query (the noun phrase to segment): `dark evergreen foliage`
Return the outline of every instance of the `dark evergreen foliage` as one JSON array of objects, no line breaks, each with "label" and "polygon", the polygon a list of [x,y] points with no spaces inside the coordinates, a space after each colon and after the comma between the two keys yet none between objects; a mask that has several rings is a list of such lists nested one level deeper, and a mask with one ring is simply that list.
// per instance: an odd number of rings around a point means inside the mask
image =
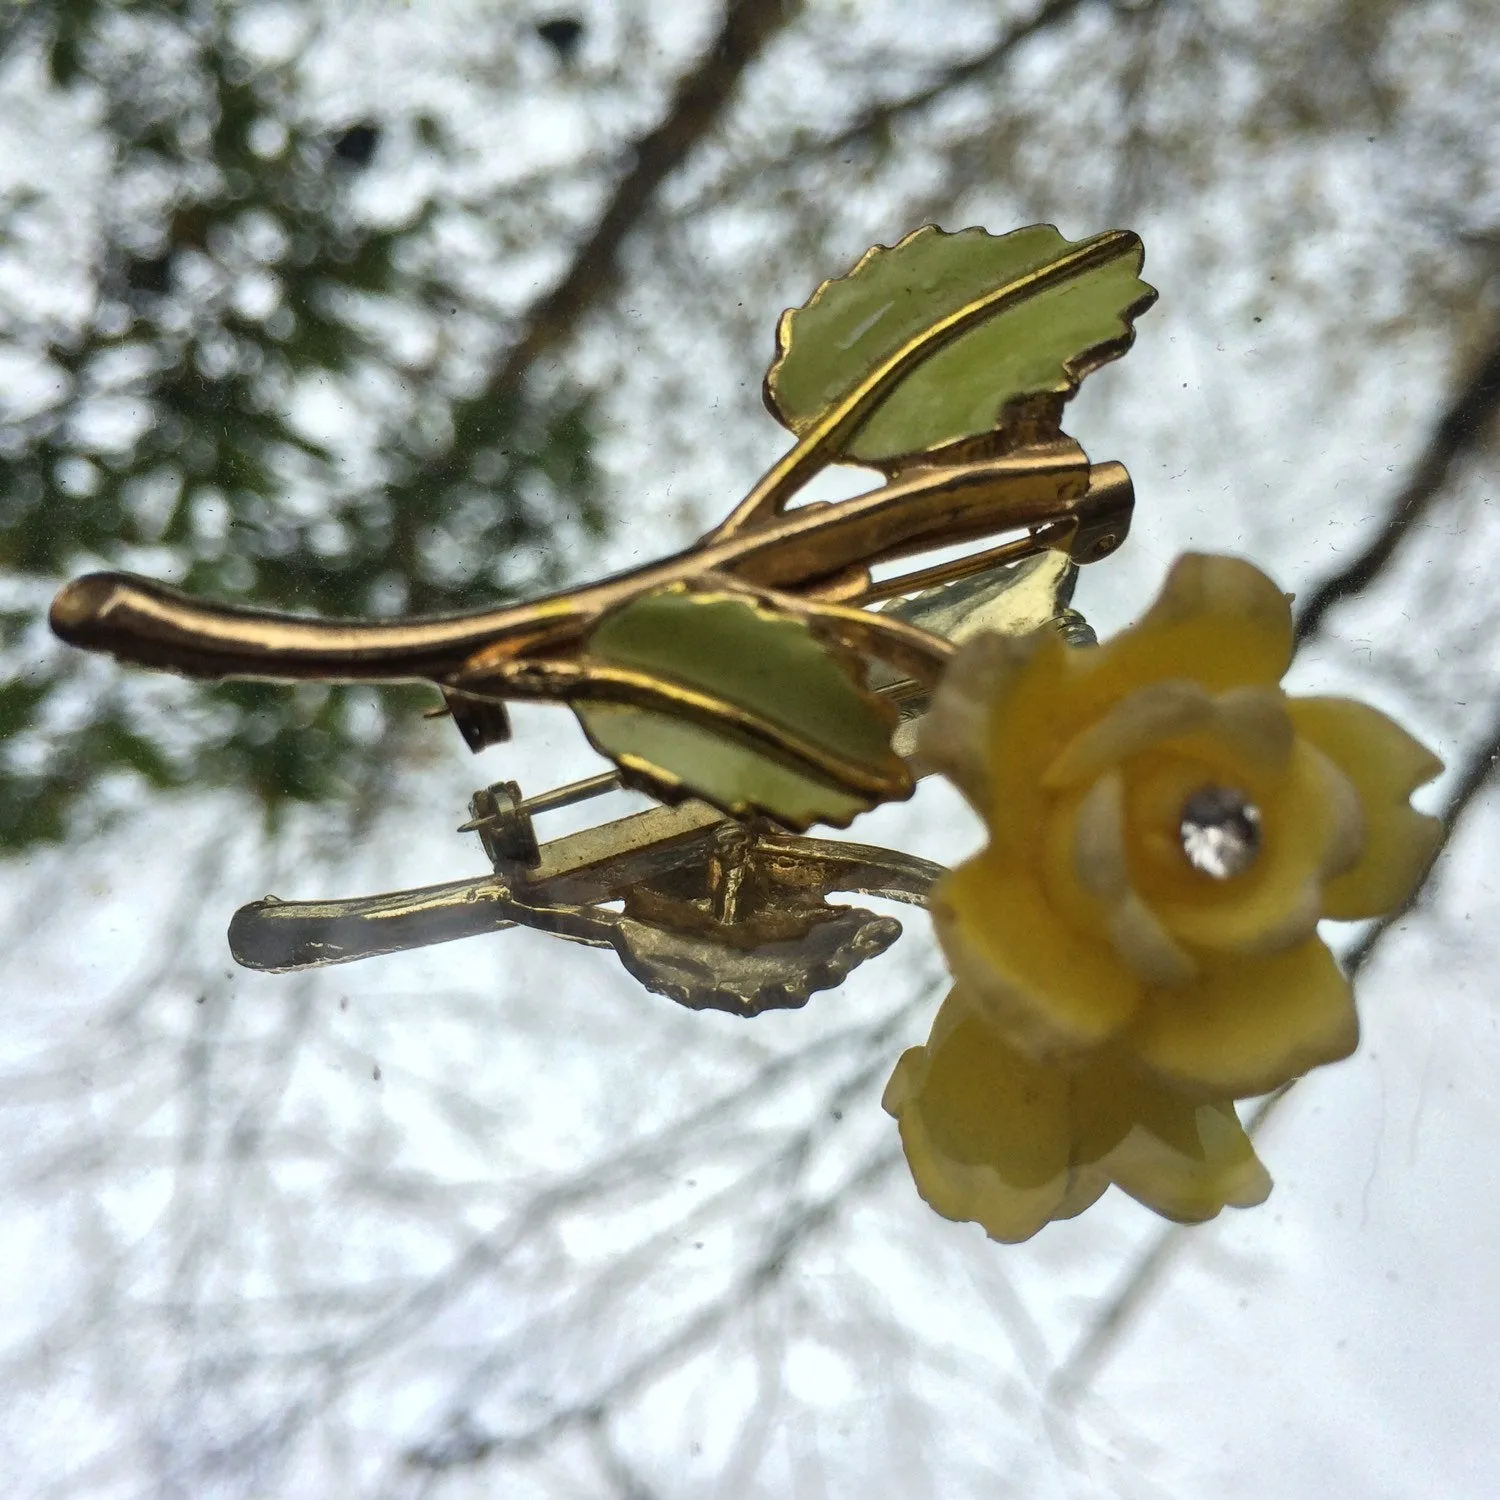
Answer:
[{"label": "dark evergreen foliage", "polygon": [[[290,69],[258,67],[233,41],[233,8],[159,4],[126,8],[85,0],[32,4],[1,36],[10,53],[44,46],[54,87],[100,98],[113,163],[109,208],[92,245],[92,307],[74,324],[0,323],[0,349],[43,356],[57,374],[61,397],[0,428],[0,574],[42,604],[51,586],[80,571],[116,566],[151,573],[207,596],[331,615],[450,612],[494,603],[514,588],[516,551],[545,544],[561,516],[587,531],[598,529],[588,397],[501,393],[492,384],[505,345],[459,371],[439,358],[402,362],[385,330],[390,317],[480,318],[432,249],[430,198],[395,226],[360,211],[353,200],[395,130],[419,153],[445,149],[426,121],[362,121],[330,133],[299,95]],[[160,684],[53,649],[23,611],[8,625],[10,681],[0,691],[0,848],[62,837],[92,789],[121,772],[159,788],[220,783],[252,788],[270,812],[286,801],[337,797],[390,746],[351,718],[349,693],[236,683],[163,693]],[[299,391],[330,390],[355,414],[359,473],[295,418]],[[129,433],[100,434],[97,411],[123,400],[137,415]],[[384,698],[388,710],[409,716],[431,698],[398,688]],[[0,200],[0,237],[22,225],[28,203]],[[525,587],[550,580],[533,560]]]}]

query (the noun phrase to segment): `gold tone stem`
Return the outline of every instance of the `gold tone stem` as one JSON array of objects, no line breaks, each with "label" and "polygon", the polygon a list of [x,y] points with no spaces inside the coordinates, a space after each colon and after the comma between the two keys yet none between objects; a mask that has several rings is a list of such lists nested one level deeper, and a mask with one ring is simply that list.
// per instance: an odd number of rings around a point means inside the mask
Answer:
[{"label": "gold tone stem", "polygon": [[1006,530],[1074,519],[1088,505],[1090,468],[1078,444],[1063,440],[977,463],[925,470],[844,502],[792,512],[766,525],[594,584],[525,604],[467,616],[396,622],[326,621],[207,603],[150,581],[123,574],[93,574],[68,584],[55,599],[50,619],[57,635],[75,645],[109,652],[123,660],[205,678],[359,681],[429,680],[442,685],[494,676],[503,663],[545,651],[573,650],[602,614],[651,589],[717,572],[747,585],[811,596],[850,596],[851,569]]},{"label": "gold tone stem", "polygon": [[[1075,442],[1068,441],[970,465],[928,471],[838,504],[795,511],[776,522],[712,546],[701,546],[659,563],[563,597],[575,613],[567,632],[576,640],[605,612],[648,590],[720,573],[743,585],[819,597],[825,584],[836,594],[847,594],[848,570],[854,564],[866,565],[1047,520],[1068,518],[1087,492],[1088,462]],[[456,666],[464,679],[484,675],[500,662],[514,659],[536,640],[535,606],[523,606],[491,616],[492,641]],[[563,645],[561,628],[551,645]]]},{"label": "gold tone stem", "polygon": [[[487,933],[523,923],[578,942],[605,947],[614,913],[591,907],[709,858],[728,819],[701,803],[689,801],[676,808],[656,808],[573,834],[543,846],[541,864],[522,885],[513,885],[493,875],[408,891],[348,900],[300,902],[267,898],[239,909],[230,926],[230,948],[236,963],[265,972],[286,972],[342,963]],[[778,900],[815,899],[835,891],[873,895],[922,907],[943,867],[899,851],[848,842],[763,832],[753,840],[755,856],[779,888]]]},{"label": "gold tone stem", "polygon": [[968,577],[992,568],[1023,560],[1048,549],[1053,543],[1043,534],[1052,532],[1054,527],[1065,537],[1069,528],[1067,523],[1051,523],[1030,535],[987,550],[928,568],[873,583],[851,603],[863,606],[910,594]]},{"label": "gold tone stem", "polygon": [[1029,536],[921,570],[884,580],[840,601],[862,606],[917,592],[951,582],[1054,549],[1068,551],[1076,563],[1087,563],[1108,555],[1119,546],[1128,530],[1134,503],[1133,486],[1125,466],[1113,461],[1091,466],[1088,493],[1075,505],[1071,519],[1035,525]]}]

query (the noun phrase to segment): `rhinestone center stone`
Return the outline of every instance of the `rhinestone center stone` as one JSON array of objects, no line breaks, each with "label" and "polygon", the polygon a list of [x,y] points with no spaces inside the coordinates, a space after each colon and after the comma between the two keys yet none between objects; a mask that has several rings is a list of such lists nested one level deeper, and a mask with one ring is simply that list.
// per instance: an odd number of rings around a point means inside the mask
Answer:
[{"label": "rhinestone center stone", "polygon": [[1182,848],[1190,864],[1198,871],[1216,880],[1226,880],[1240,874],[1254,862],[1260,850],[1262,837],[1260,810],[1245,793],[1235,788],[1208,785],[1193,793],[1182,807],[1179,832]]}]

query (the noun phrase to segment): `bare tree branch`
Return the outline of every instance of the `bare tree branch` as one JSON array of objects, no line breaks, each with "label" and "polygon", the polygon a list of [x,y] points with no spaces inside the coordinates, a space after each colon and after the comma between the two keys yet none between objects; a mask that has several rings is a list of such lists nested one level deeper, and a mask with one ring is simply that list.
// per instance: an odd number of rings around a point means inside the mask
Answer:
[{"label": "bare tree branch", "polygon": [[836,1219],[848,1203],[877,1182],[903,1159],[898,1148],[884,1147],[871,1153],[833,1189],[790,1212],[769,1236],[760,1254],[729,1285],[725,1291],[657,1345],[646,1350],[588,1398],[549,1414],[533,1426],[508,1435],[465,1430],[458,1436],[414,1446],[405,1456],[412,1468],[441,1470],[481,1463],[502,1449],[511,1457],[540,1449],[569,1427],[597,1425],[613,1406],[638,1393],[642,1386],[695,1352],[731,1318],[765,1294],[788,1270],[795,1252]]},{"label": "bare tree branch", "polygon": [[[900,121],[916,116],[964,85],[984,79],[1002,68],[1025,42],[1070,18],[1093,0],[1047,0],[1033,16],[1014,25],[985,50],[945,70],[922,87],[906,95],[874,103],[839,130],[827,135],[796,140],[791,150],[778,160],[747,163],[713,185],[712,196],[728,200],[745,182],[763,176],[768,170],[800,164],[813,156],[829,156],[879,137]],[[700,208],[701,199],[691,206]]]},{"label": "bare tree branch", "polygon": [[[1410,478],[1392,501],[1385,525],[1359,556],[1313,591],[1297,621],[1297,640],[1302,644],[1319,633],[1330,609],[1367,589],[1391,562],[1404,538],[1443,496],[1457,462],[1475,448],[1500,409],[1500,340],[1497,336],[1486,355],[1444,408]],[[1053,1378],[1052,1391],[1064,1402],[1075,1395],[1101,1366],[1135,1315],[1149,1300],[1184,1241],[1184,1228],[1174,1225],[1162,1229],[1109,1302],[1100,1311]],[[1500,760],[1500,719],[1498,715],[1483,743],[1467,759],[1442,814],[1448,831],[1408,901],[1371,924],[1344,957],[1343,968],[1351,980],[1369,963],[1384,938],[1401,919],[1428,900],[1426,879],[1453,839],[1477,795],[1490,784]],[[1252,1137],[1265,1127],[1297,1080],[1263,1100],[1245,1123]]]},{"label": "bare tree branch", "polygon": [[823,152],[835,152],[879,135],[901,120],[919,113],[959,87],[982,78],[1005,64],[1019,47],[1036,35],[1069,18],[1090,0],[1047,0],[1032,17],[1016,24],[982,52],[950,68],[922,88],[900,98],[873,105],[842,130],[818,142],[813,148]]},{"label": "bare tree branch", "polygon": [[1486,428],[1500,410],[1500,337],[1496,337],[1466,382],[1455,393],[1437,423],[1409,479],[1391,502],[1385,523],[1367,546],[1345,567],[1322,582],[1310,594],[1297,619],[1297,640],[1302,643],[1317,633],[1328,610],[1365,589],[1392,559],[1402,541],[1441,497],[1456,464],[1479,445]]},{"label": "bare tree branch", "polygon": [[[1186,1241],[1188,1227],[1175,1225],[1163,1228],[1057,1370],[1050,1387],[1055,1397],[1065,1402],[1075,1396],[1102,1365],[1135,1315],[1148,1301]],[[1500,759],[1500,716],[1498,712],[1483,742],[1467,758],[1442,812],[1447,834],[1409,900],[1371,924],[1345,956],[1342,965],[1351,980],[1371,961],[1383,939],[1406,915],[1430,901],[1427,879],[1463,824],[1477,797],[1494,780]],[[1246,1130],[1252,1137],[1261,1131],[1299,1080],[1294,1080],[1263,1100],[1247,1119]]]},{"label": "bare tree branch", "polygon": [[490,382],[492,395],[502,399],[515,393],[535,362],[567,338],[588,308],[612,286],[618,274],[620,247],[647,211],[658,188],[714,128],[745,71],[775,35],[787,25],[801,8],[800,0],[729,0],[719,33],[694,70],[681,81],[666,118],[634,145],[634,165],[623,177],[589,238],[578,248],[563,279],[532,309],[524,332]]}]

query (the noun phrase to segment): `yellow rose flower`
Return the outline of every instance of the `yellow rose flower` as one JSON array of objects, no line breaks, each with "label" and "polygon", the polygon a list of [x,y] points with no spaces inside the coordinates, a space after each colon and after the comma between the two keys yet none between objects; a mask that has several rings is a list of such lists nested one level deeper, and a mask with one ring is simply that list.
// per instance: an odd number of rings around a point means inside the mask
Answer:
[{"label": "yellow rose flower", "polygon": [[882,1101],[899,1122],[904,1149],[921,1196],[948,1219],[979,1222],[992,1238],[1009,1243],[1027,1239],[1052,1220],[1073,1217],[1094,1203],[1112,1182],[1149,1208],[1180,1222],[1207,1221],[1227,1205],[1246,1207],[1263,1202],[1272,1185],[1230,1103],[1189,1099],[1141,1072],[1118,1049],[1104,1048],[1076,1071],[1040,1061],[1007,1044],[956,989],[940,1009],[927,1045],[902,1055]]},{"label": "yellow rose flower", "polygon": [[967,1001],[1012,1046],[1031,1059],[1076,1062],[1105,1045],[1179,1092],[1218,1102],[1262,1093],[1354,1049],[1358,1026],[1349,987],[1316,930],[1319,919],[1375,917],[1403,902],[1430,863],[1441,825],[1409,807],[1410,792],[1440,772],[1441,762],[1380,712],[1348,699],[1287,697],[1279,686],[1295,645],[1288,599],[1258,569],[1236,558],[1188,555],[1175,564],[1157,601],[1141,621],[1100,647],[1071,647],[1055,632],[975,638],[953,659],[918,743],[921,760],[950,776],[987,822],[989,846],[939,883],[932,906],[942,944]]}]

